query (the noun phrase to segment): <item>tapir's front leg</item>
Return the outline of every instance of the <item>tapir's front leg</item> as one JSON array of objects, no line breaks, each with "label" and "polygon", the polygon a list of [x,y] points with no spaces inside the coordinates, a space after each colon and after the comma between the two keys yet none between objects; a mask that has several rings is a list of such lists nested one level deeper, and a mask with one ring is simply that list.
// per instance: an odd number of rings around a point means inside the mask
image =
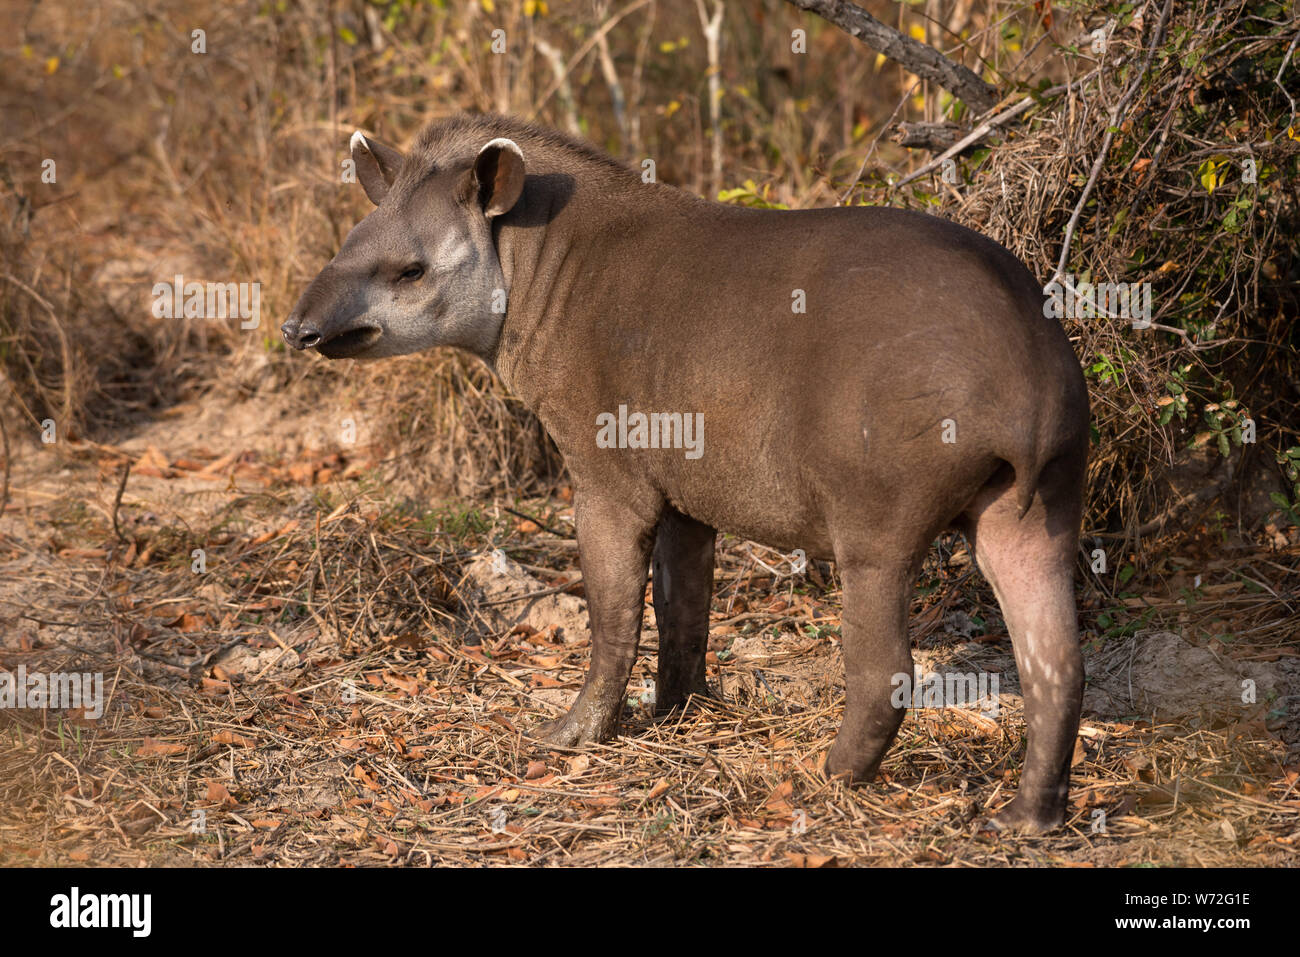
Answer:
[{"label": "tapir's front leg", "polygon": [[643,611],[645,587],[657,513],[633,496],[616,496],[602,489],[593,495],[580,494],[575,504],[575,520],[592,636],[592,657],[588,677],[568,714],[542,731],[547,742],[568,747],[603,740],[615,734],[638,644]]}]

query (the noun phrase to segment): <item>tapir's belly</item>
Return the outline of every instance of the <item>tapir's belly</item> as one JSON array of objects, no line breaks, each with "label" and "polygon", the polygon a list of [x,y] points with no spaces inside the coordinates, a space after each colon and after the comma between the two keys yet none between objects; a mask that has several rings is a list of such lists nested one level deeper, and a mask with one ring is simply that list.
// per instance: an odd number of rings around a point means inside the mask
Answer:
[{"label": "tapir's belly", "polygon": [[[787,552],[802,549],[808,557],[833,559],[837,534],[843,523],[880,525],[882,502],[872,497],[891,483],[902,460],[892,449],[882,427],[873,462],[864,433],[867,417],[841,400],[828,386],[819,393],[801,394],[802,406],[794,409],[791,395],[771,388],[761,397],[752,390],[746,400],[722,399],[700,402],[701,390],[691,389],[695,402],[673,389],[615,411],[602,419],[609,428],[596,439],[596,453],[569,457],[582,468],[618,463],[619,478],[653,490],[678,510],[719,530]],[[675,425],[679,418],[689,429],[662,428],[666,420]],[[683,432],[690,442],[671,441]]]},{"label": "tapir's belly", "polygon": [[[852,388],[804,397],[804,406],[796,412],[780,401],[751,401],[701,415],[704,426],[699,458],[690,459],[676,449],[642,449],[634,461],[647,482],[678,510],[723,532],[789,552],[801,548],[809,558],[832,559],[841,543],[897,533],[909,538],[935,531],[949,522],[994,470],[996,456],[977,423],[995,414],[946,390],[868,408],[861,400],[850,404],[843,393],[862,394],[869,384],[861,380]],[[942,434],[946,420],[966,424],[965,446],[946,445]]]},{"label": "tapir's belly", "polygon": [[723,532],[789,553],[801,548],[807,556],[828,560],[834,557],[834,547],[827,515],[815,502],[801,499],[793,494],[781,495],[789,484],[781,482],[779,477],[736,468],[718,476],[718,481],[710,483],[707,476],[700,476],[701,482],[686,482],[667,496],[670,503],[680,511]]}]

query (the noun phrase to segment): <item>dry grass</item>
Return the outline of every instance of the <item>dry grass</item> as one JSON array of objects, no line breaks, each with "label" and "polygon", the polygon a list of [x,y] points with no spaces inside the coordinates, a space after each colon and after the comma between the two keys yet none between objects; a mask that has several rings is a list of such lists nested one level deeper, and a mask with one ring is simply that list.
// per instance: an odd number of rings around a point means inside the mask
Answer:
[{"label": "dry grass", "polygon": [[[473,559],[499,546],[548,584],[570,587],[577,570],[559,461],[535,422],[476,363],[443,354],[368,366],[291,362],[273,328],[367,206],[336,174],[354,126],[402,144],[426,120],[464,107],[522,113],[583,134],[628,161],[654,156],[660,178],[704,193],[713,188],[705,64],[694,3],[552,5],[547,18],[526,18],[522,0],[497,0],[495,20],[479,6],[304,2],[265,16],[260,3],[7,3],[0,104],[16,121],[0,144],[0,350],[7,506],[0,505],[0,665],[104,672],[114,707],[98,722],[55,711],[0,711],[0,864],[271,863],[1294,864],[1300,828],[1300,696],[1263,701],[1230,717],[1157,722],[1124,712],[1086,715],[1069,828],[1041,840],[990,837],[979,823],[1015,789],[1023,747],[1023,716],[1010,693],[1000,723],[958,710],[910,712],[878,784],[850,790],[817,772],[838,722],[843,692],[835,576],[825,568],[795,582],[763,575],[745,542],[725,541],[720,558],[709,678],[726,698],[659,721],[631,706],[620,739],[582,753],[553,751],[524,737],[577,690],[590,651],[584,636],[506,628],[463,578]],[[1084,640],[1093,674],[1123,673],[1147,630],[1166,627],[1237,665],[1295,659],[1300,545],[1286,520],[1233,504],[1296,438],[1297,142],[1282,135],[1284,92],[1240,70],[1280,60],[1296,25],[1260,23],[1257,2],[1177,3],[1178,56],[1156,57],[1127,108],[1073,235],[1068,271],[1156,285],[1157,331],[1138,335],[1117,323],[1070,324],[1090,379],[1097,429],[1088,524],[1112,552],[1108,577],[1083,579]],[[924,160],[888,143],[889,118],[940,120],[943,100],[829,28],[765,0],[759,17],[724,20],[724,145],[728,187],[751,177],[789,206],[826,205],[842,197],[931,207],[994,235],[1047,277],[1116,107],[1137,77],[1159,4],[1113,37],[1112,55],[1128,62],[1021,116],[990,153],[964,159],[960,188],[887,186]],[[938,3],[941,23],[894,4],[878,5],[997,79],[1006,91],[1081,80],[1094,64],[1055,45],[1114,13],[1106,3],[1062,11],[1048,38],[1026,2]],[[913,616],[915,647],[1004,668],[996,606],[955,542],[944,542],[923,576]],[[179,272],[192,279],[262,283],[262,328],[151,318],[149,288]],[[1163,476],[1189,442],[1211,443],[1246,413],[1259,420],[1260,440],[1204,481],[1211,494],[1172,498]],[[1224,212],[1248,192],[1234,179],[1210,197],[1197,190],[1200,166],[1247,145],[1265,173],[1257,202],[1232,232]],[[338,447],[326,398],[366,420],[363,447]],[[594,35],[615,16],[607,38],[625,110],[619,118]],[[482,35],[499,22],[517,42],[514,57],[493,57]],[[985,622],[970,642],[944,630],[958,609]],[[1189,419],[1158,422],[1181,380]],[[789,54],[791,25],[810,26],[810,55]],[[652,630],[631,689],[654,676]],[[521,526],[506,508],[532,513],[559,536]],[[207,29],[208,56],[189,53],[193,27]],[[58,184],[38,182],[44,157],[59,161]],[[209,554],[202,580],[189,571],[194,547]],[[53,447],[36,440],[46,417],[59,428]],[[244,416],[235,437],[210,422]],[[1094,810],[1107,812],[1107,833],[1091,833]]]},{"label": "dry grass", "polygon": [[[981,823],[1015,789],[1024,748],[1019,697],[1004,692],[1000,720],[959,709],[910,711],[878,783],[856,789],[825,781],[818,770],[843,710],[836,582],[817,566],[805,578],[773,580],[745,542],[723,541],[708,671],[727,697],[656,721],[645,707],[630,705],[618,740],[580,752],[554,750],[525,737],[577,691],[589,656],[588,636],[502,622],[465,573],[471,561],[497,547],[552,586],[579,591],[568,504],[561,498],[516,503],[557,535],[499,508],[414,515],[393,507],[391,494],[338,479],[309,496],[290,476],[297,465],[244,458],[225,491],[192,494],[211,503],[184,528],[162,518],[173,479],[142,475],[129,484],[116,515],[126,541],[116,541],[112,511],[78,511],[83,492],[25,497],[27,521],[7,525],[3,614],[16,624],[0,653],[9,669],[103,672],[114,704],[99,722],[51,711],[6,711],[0,741],[0,862],[8,864],[404,864],[459,863],[816,865],[830,864],[1295,864],[1300,830],[1296,724],[1272,701],[1221,721],[1154,722],[1129,715],[1085,715],[1068,828],[1047,838],[1021,839],[986,834]],[[1208,571],[1194,607],[1173,582],[1144,582],[1127,628],[1097,625],[1111,601],[1091,587],[1085,599],[1086,640],[1095,677],[1132,659],[1131,630],[1163,626],[1228,635],[1225,658],[1268,661],[1293,654],[1300,548],[1282,553],[1253,553],[1258,591],[1235,589],[1229,570]],[[1007,654],[995,607],[957,540],[927,566],[913,611],[914,643],[926,653],[949,650],[981,670],[980,654]],[[68,464],[74,489],[99,483],[98,501],[111,507],[118,459],[91,451]],[[630,687],[632,699],[654,674],[654,631],[649,629]],[[957,608],[986,623],[972,643],[944,629]],[[197,588],[188,557],[196,540],[207,547],[208,571]],[[1105,834],[1091,832],[1097,809],[1107,814]]]}]

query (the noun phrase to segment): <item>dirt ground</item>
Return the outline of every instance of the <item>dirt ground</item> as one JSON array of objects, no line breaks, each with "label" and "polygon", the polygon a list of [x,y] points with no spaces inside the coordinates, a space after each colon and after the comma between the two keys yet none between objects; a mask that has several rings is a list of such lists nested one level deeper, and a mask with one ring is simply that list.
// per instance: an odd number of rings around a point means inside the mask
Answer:
[{"label": "dirt ground", "polygon": [[827,566],[774,577],[778,556],[746,541],[721,542],[708,678],[721,697],[669,718],[652,718],[656,634],[650,606],[620,738],[579,752],[547,748],[524,737],[576,695],[590,652],[566,488],[531,502],[420,501],[384,473],[393,456],[363,426],[340,445],[326,408],[294,409],[261,396],[243,403],[180,405],[113,447],[73,441],[16,448],[0,542],[0,667],[102,673],[109,700],[102,719],[45,709],[0,711],[0,864],[193,865],[1068,865],[1295,865],[1300,837],[1300,544],[1283,536],[1254,542],[1209,526],[1180,540],[1162,567],[1114,594],[1092,580],[1081,586],[1088,691],[1073,772],[1070,822],[1059,834],[1025,839],[987,832],[985,818],[1014,792],[1023,755],[1023,716],[1009,643],[989,591],[957,538],[944,540],[919,581],[911,625],[919,670],[997,675],[999,716],[974,708],[912,709],[876,783],[854,789],[824,780],[819,769],[843,711],[836,580]]}]

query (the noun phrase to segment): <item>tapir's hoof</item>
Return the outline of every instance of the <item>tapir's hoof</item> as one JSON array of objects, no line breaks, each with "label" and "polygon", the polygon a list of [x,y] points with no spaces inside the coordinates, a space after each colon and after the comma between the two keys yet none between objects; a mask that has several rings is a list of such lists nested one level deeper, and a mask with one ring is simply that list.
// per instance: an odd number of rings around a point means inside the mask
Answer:
[{"label": "tapir's hoof", "polygon": [[863,784],[876,778],[879,767],[879,761],[864,764],[860,761],[845,758],[838,754],[836,745],[832,745],[823,764],[822,770],[824,775],[829,779],[837,779],[851,785]]},{"label": "tapir's hoof", "polygon": [[547,744],[563,748],[577,748],[605,740],[613,736],[612,731],[606,730],[604,722],[589,709],[576,706],[560,718],[543,725],[536,729],[531,736]]},{"label": "tapir's hoof", "polygon": [[1062,826],[1065,816],[1063,809],[1057,810],[1032,807],[1018,797],[1001,810],[990,816],[985,825],[987,829],[994,832],[1027,835],[1044,834],[1055,830]]}]

